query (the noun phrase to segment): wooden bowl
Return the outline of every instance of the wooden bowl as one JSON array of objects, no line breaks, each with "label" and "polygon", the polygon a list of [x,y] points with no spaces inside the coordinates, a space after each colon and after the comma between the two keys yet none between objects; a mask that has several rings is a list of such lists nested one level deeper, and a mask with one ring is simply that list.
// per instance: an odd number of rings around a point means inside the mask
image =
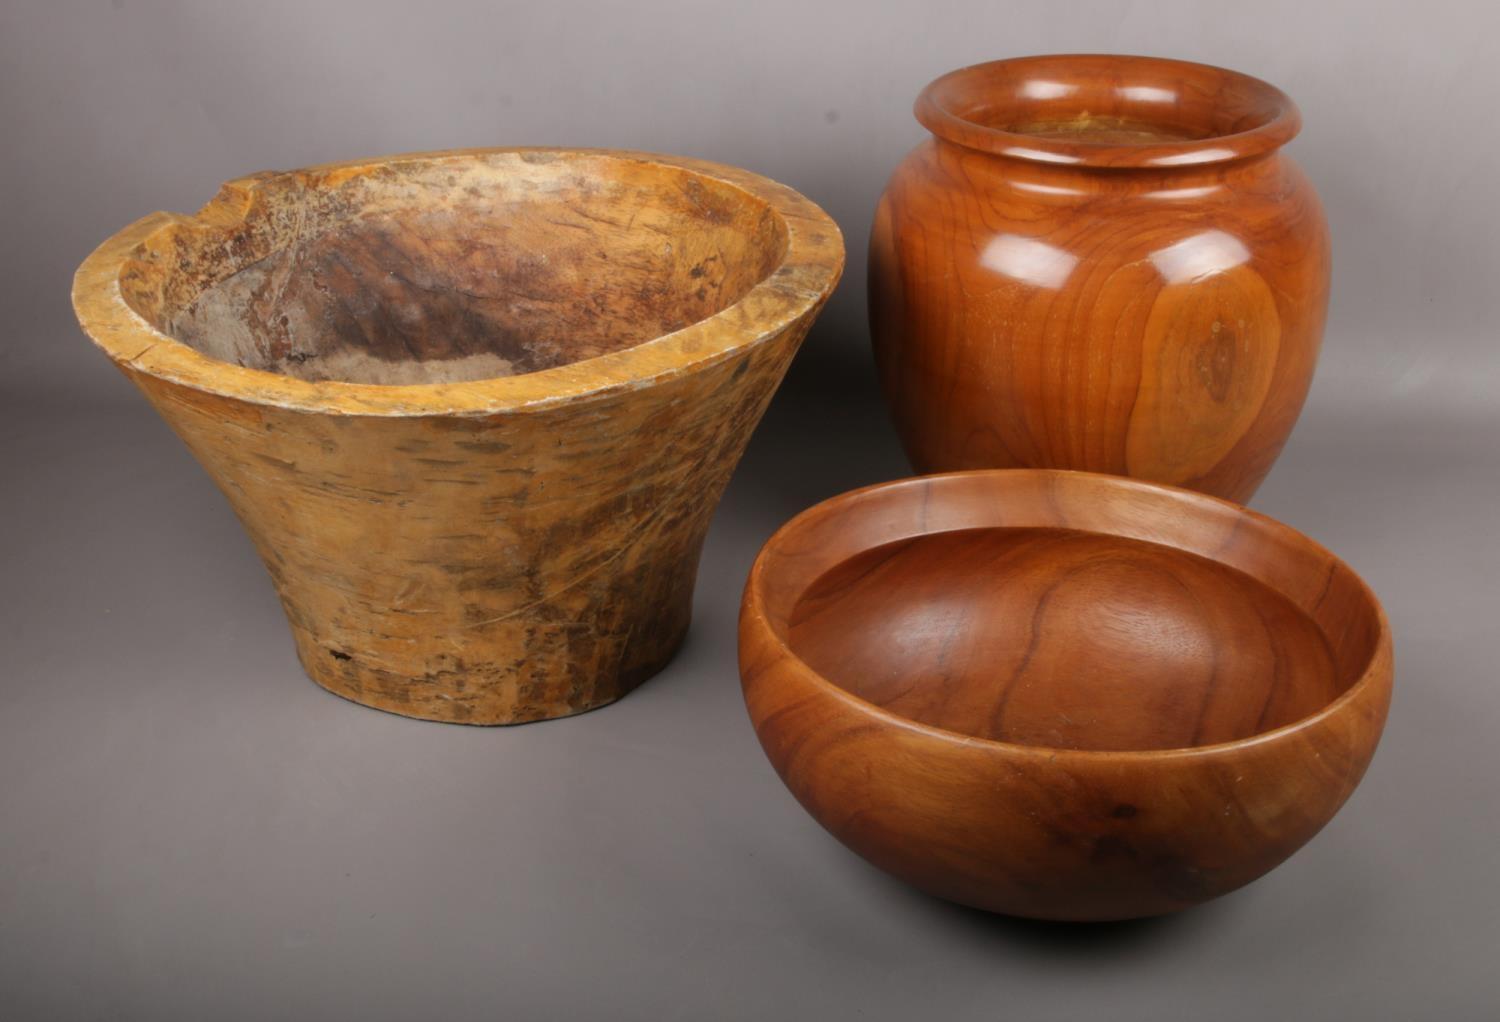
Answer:
[{"label": "wooden bowl", "polygon": [[83,329],[143,392],[217,482],[252,537],[277,586],[304,666],[317,683],[358,702],[411,716],[478,724],[513,723],[580,712],[614,700],[666,663],[687,630],[699,550],[718,499],[754,427],[844,264],[839,230],[819,208],[789,189],[742,170],[694,160],[617,151],[501,149],[418,154],[232,180],[197,215],[153,214],[108,239],[78,270],[73,297]]},{"label": "wooden bowl", "polygon": [[1327,823],[1360,781],[1381,733],[1392,689],[1390,627],[1374,595],[1345,563],[1285,525],[1228,502],[1159,484],[1065,470],[962,472],[893,482],[838,496],[799,515],[770,538],[749,574],[740,623],[741,671],[749,714],[770,761],[798,800],[831,833],[870,862],[934,895],[995,912],[1060,920],[1108,920],[1168,913],[1233,890],[1275,867]]}]

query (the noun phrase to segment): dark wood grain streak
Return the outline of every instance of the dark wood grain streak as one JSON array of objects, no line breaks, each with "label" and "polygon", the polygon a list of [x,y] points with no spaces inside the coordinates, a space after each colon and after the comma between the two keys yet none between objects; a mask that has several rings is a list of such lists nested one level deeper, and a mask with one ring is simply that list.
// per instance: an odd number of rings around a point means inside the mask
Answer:
[{"label": "dark wood grain streak", "polygon": [[872,862],[933,894],[995,911],[1055,919],[1114,919],[1173,911],[1232,890],[1268,871],[1312,837],[1337,811],[1362,776],[1381,733],[1391,692],[1391,639],[1379,602],[1348,566],[1294,530],[1235,505],[1179,489],[1089,473],[1017,469],[940,475],[876,486],[826,501],[790,522],[769,541],[752,568],[741,615],[741,669],[747,706],[766,755],[803,806],[839,839]]},{"label": "dark wood grain streak", "polygon": [[996,467],[1052,467],[1103,471],[1176,484],[1241,501],[1248,499],[1269,470],[1295,423],[1312,378],[1322,334],[1329,282],[1329,240],[1319,200],[1303,173],[1279,150],[1301,123],[1294,104],[1278,90],[1253,78],[1204,65],[1134,57],[1062,56],[1001,61],[960,70],[933,83],[917,102],[917,117],[934,133],[897,168],[877,208],[870,247],[870,326],[885,391],[911,462],[921,472]]}]

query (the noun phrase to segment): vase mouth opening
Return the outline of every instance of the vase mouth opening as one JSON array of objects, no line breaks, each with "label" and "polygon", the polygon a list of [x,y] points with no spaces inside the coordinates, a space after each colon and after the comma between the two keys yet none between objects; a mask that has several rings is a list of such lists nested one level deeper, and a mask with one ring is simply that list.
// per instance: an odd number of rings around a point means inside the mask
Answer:
[{"label": "vase mouth opening", "polygon": [[230,182],[196,215],[154,214],[119,233],[90,256],[75,279],[74,304],[86,332],[116,360],[137,370],[215,393],[319,411],[401,415],[481,413],[546,404],[620,387],[633,387],[712,362],[781,332],[826,299],[842,270],[842,237],[825,213],[795,192],[748,172],[703,161],[614,150],[488,149],[415,154],[256,175]]},{"label": "vase mouth opening", "polygon": [[1259,78],[1208,65],[1159,58],[1103,55],[1058,55],[1005,59],[971,66],[945,74],[925,87],[914,106],[917,119],[935,136],[963,147],[1035,163],[1105,169],[1170,169],[1236,161],[1273,151],[1295,136],[1301,124],[1297,107],[1285,93]]}]

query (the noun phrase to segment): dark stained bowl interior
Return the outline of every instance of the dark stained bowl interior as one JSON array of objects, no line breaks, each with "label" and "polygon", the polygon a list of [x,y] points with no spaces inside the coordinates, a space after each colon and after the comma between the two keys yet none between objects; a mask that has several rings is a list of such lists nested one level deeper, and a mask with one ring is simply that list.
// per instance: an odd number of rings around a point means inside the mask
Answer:
[{"label": "dark stained bowl interior", "polygon": [[776,268],[787,246],[786,226],[766,202],[724,182],[674,166],[588,153],[515,152],[398,162],[374,176],[312,171],[273,175],[261,184],[255,204],[237,224],[182,228],[181,254],[164,287],[135,295],[134,308],[158,329],[214,359],[309,380],[389,384],[443,383],[537,372],[622,350],[693,324],[730,307]]},{"label": "dark stained bowl interior", "polygon": [[[1314,613],[1249,573],[1185,549],[1105,532],[1043,526],[957,529],[901,538],[857,552],[820,573],[792,602],[784,633],[790,650],[832,684],[904,718],[982,739],[1056,748],[1121,751],[1189,748],[1248,738],[1316,714],[1353,685],[1367,667],[1380,626],[1376,606],[1355,593],[1338,608],[1340,641],[1332,644]],[[1339,581],[1338,591],[1358,585],[1351,574],[1347,581],[1308,576],[1309,587]],[[1267,544],[1266,555],[1287,560],[1298,553]]]}]

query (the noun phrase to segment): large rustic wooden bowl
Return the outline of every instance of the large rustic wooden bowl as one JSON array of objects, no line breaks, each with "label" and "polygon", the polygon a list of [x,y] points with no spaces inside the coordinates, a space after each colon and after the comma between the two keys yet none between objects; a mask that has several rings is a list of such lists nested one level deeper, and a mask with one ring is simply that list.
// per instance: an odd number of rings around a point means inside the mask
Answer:
[{"label": "large rustic wooden bowl", "polygon": [[1382,730],[1391,691],[1392,658],[1389,628],[1375,596],[1345,563],[1285,525],[1221,500],[1161,485],[1087,473],[1017,469],[940,475],[879,485],[834,498],[799,515],[772,537],[754,564],[745,593],[740,628],[741,671],[749,714],[770,761],[801,804],[836,837],[872,863],[933,894],[987,910],[1057,920],[1109,920],[1171,912],[1233,890],[1274,868],[1329,821],[1361,779]]},{"label": "large rustic wooden bowl", "polygon": [[120,232],[88,257],[75,278],[74,301],[83,328],[137,385],[215,479],[256,543],[281,596],[303,665],[317,683],[361,703],[417,717],[491,725],[566,715],[611,702],[665,664],[687,630],[699,550],[718,499],[770,397],[843,267],[842,237],[829,217],[794,191],[740,170],[699,161],[626,152],[509,149],[420,154],[249,177],[228,183],[196,216],[155,213]]}]

